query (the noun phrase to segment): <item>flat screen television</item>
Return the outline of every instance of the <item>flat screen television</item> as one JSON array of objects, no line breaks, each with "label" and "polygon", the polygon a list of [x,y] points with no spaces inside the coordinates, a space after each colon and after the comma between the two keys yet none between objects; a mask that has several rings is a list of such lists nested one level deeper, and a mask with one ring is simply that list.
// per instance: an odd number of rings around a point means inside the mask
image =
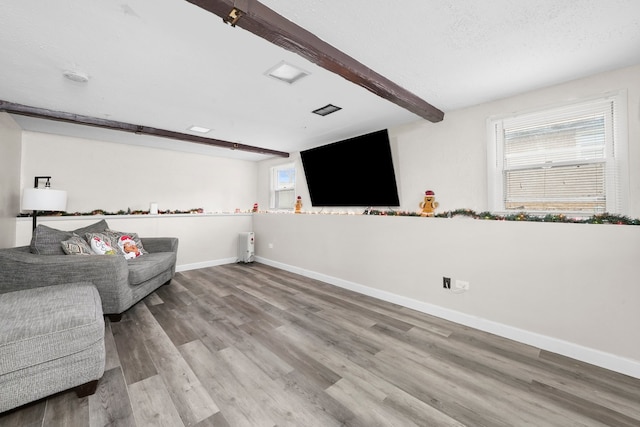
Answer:
[{"label": "flat screen television", "polygon": [[399,200],[388,133],[386,129],[307,150],[301,152],[301,158],[312,205],[318,207],[399,207]]}]

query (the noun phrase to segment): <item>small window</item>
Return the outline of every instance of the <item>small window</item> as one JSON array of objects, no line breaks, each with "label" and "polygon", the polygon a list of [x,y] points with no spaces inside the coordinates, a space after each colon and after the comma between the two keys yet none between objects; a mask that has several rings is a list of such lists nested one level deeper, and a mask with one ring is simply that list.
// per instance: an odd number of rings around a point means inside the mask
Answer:
[{"label": "small window", "polygon": [[277,166],[271,169],[271,195],[270,206],[272,209],[293,210],[294,208],[296,198],[295,191],[295,166],[291,164]]},{"label": "small window", "polygon": [[493,118],[488,121],[489,143],[488,149],[490,210],[501,212],[562,213],[591,215],[604,212],[623,214],[626,202],[627,174],[626,164],[627,158],[626,126],[621,123],[626,116],[626,101],[621,93],[617,93],[607,97],[504,118]]}]

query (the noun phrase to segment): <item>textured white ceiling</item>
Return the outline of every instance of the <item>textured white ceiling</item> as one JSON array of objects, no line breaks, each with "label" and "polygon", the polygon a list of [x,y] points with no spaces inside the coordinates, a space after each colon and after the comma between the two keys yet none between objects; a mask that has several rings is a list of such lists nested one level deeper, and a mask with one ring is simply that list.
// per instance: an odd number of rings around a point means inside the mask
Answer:
[{"label": "textured white ceiling", "polygon": [[[0,3],[0,100],[187,133],[192,124],[213,128],[209,137],[287,152],[293,152],[375,130],[423,119],[238,27],[229,27],[218,17],[183,0],[128,0],[120,2],[73,0],[40,2],[5,0]],[[597,73],[640,63],[640,0],[482,0],[406,0],[397,3],[386,0],[262,0],[265,5],[445,112],[465,107]],[[14,116],[25,129],[90,137],[256,160],[266,156],[161,139]],[[283,59],[312,73],[292,86],[267,78],[263,73]],[[61,72],[69,69],[88,73],[90,82],[81,84],[64,79]],[[343,108],[339,112],[322,118],[309,112],[330,102]]]}]

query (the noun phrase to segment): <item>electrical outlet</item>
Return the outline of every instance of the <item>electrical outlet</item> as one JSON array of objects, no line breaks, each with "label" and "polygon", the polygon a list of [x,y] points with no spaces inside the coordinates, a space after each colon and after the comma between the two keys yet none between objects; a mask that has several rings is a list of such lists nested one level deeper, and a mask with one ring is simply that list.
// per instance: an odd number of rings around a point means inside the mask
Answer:
[{"label": "electrical outlet", "polygon": [[273,249],[274,246],[273,243],[268,243],[268,247],[269,249]]},{"label": "electrical outlet", "polygon": [[451,287],[451,278],[447,277],[443,277],[443,288],[446,289],[450,289]]},{"label": "electrical outlet", "polygon": [[458,280],[456,280],[455,283],[455,288],[459,290],[469,290],[469,285],[470,285],[468,281]]}]

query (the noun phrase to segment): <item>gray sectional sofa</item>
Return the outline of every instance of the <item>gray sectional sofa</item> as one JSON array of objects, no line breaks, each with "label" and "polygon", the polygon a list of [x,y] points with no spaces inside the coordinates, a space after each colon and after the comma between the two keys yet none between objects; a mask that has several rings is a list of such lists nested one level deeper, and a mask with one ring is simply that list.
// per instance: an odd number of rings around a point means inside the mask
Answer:
[{"label": "gray sectional sofa", "polygon": [[[109,230],[106,220],[70,232],[37,225],[30,246],[0,249],[0,413],[74,387],[79,398],[94,393],[105,368],[105,352],[104,341],[105,327],[103,315],[108,315],[112,321],[119,321],[122,313],[159,287],[171,280],[175,272],[178,244],[178,238],[139,238],[136,233],[125,233]],[[102,255],[95,252],[104,247],[110,249]],[[95,241],[104,245],[94,249]]]},{"label": "gray sectional sofa", "polygon": [[93,284],[85,282],[41,287],[0,294],[0,395],[0,413],[56,393],[75,388],[78,397],[83,397],[94,393],[105,368],[105,327],[99,294]]},{"label": "gray sectional sofa", "polygon": [[38,225],[30,246],[0,249],[0,294],[23,289],[78,282],[90,282],[96,287],[100,295],[104,314],[109,316],[112,321],[117,321],[122,313],[159,287],[171,280],[175,272],[178,244],[178,239],[170,237],[140,238],[146,254],[132,260],[118,255],[68,255],[61,249],[61,242],[73,236],[84,236],[88,233],[99,233],[109,230],[106,220],[102,220],[89,226],[70,231],[57,230],[42,225]]}]

